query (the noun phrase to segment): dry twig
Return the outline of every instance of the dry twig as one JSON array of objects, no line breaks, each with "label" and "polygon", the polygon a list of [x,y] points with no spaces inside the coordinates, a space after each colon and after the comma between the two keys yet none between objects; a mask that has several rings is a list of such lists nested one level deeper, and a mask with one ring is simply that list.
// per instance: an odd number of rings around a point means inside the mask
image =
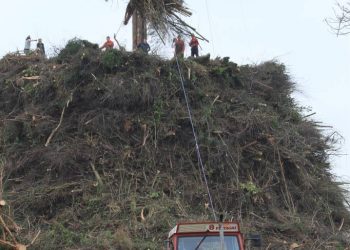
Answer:
[{"label": "dry twig", "polygon": [[63,119],[66,107],[68,107],[70,102],[71,102],[72,99],[69,99],[66,104],[63,108],[63,109],[61,113],[60,120],[58,124],[53,131],[52,131],[45,144],[45,146],[46,148],[49,144],[52,138],[59,128],[61,126]]}]

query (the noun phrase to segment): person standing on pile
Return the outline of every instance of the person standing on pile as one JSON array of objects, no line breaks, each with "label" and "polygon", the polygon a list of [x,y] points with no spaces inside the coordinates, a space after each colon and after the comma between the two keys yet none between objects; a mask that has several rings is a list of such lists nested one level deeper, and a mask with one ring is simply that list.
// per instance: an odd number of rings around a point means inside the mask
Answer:
[{"label": "person standing on pile", "polygon": [[43,43],[41,38],[39,38],[37,44],[37,50],[38,54],[42,56],[43,57],[45,57],[45,48],[44,43]]},{"label": "person standing on pile", "polygon": [[191,33],[191,40],[189,44],[189,45],[191,48],[191,57],[196,57],[200,56],[198,54],[198,48],[199,44],[198,40],[193,33],[192,35]]},{"label": "person standing on pile", "polygon": [[176,38],[175,37],[173,41],[175,45],[175,56],[179,57],[180,58],[184,58],[185,44],[181,37],[181,35],[177,35],[179,36]]},{"label": "person standing on pile", "polygon": [[113,49],[114,45],[113,41],[111,40],[109,36],[107,36],[106,39],[106,41],[100,49],[104,49],[105,48],[107,50]]},{"label": "person standing on pile", "polygon": [[32,40],[30,36],[31,35],[28,35],[25,41],[24,52],[25,55],[29,55],[31,46],[31,42],[33,41],[37,41],[36,40]]},{"label": "person standing on pile", "polygon": [[148,54],[148,53],[150,50],[151,49],[147,41],[147,39],[144,39],[143,42],[139,43],[137,47],[138,49],[143,51],[144,53]]}]

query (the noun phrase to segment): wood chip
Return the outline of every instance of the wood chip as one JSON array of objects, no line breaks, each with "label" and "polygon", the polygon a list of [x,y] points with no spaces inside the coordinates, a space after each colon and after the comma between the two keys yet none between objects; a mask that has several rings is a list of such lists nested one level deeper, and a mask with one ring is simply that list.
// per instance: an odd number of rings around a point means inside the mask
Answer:
[{"label": "wood chip", "polygon": [[15,250],[25,250],[28,248],[26,246],[21,244],[17,244]]}]

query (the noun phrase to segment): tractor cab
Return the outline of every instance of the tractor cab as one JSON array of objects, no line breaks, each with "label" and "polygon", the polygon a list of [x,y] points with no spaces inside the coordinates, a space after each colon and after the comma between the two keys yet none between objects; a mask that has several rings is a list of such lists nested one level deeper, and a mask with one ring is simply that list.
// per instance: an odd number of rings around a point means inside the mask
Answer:
[{"label": "tractor cab", "polygon": [[[239,223],[235,222],[202,222],[198,223],[179,223],[169,232],[166,249],[169,250],[244,250],[244,239],[239,227]],[[253,246],[260,246],[261,244],[260,236],[258,236],[253,239]]]}]

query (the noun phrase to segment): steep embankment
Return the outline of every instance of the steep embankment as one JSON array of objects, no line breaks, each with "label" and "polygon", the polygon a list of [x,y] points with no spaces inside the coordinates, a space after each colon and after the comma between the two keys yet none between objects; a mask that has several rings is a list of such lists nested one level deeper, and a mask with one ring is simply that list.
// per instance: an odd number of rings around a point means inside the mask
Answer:
[{"label": "steep embankment", "polygon": [[[72,40],[56,57],[44,62],[33,57],[6,56],[0,62],[0,144],[4,194],[16,222],[24,228],[15,235],[23,242],[28,242],[40,228],[41,232],[32,249],[161,249],[168,230],[179,220],[208,220],[211,215],[207,205],[208,199],[200,174],[194,147],[194,142],[175,62],[141,54],[112,51],[102,53],[87,41]],[[294,88],[283,65],[273,62],[239,67],[225,58],[213,60],[186,60],[180,64],[187,78],[186,84],[202,154],[216,210],[225,214],[225,218],[239,220],[244,231],[260,231],[263,235],[265,245],[273,249],[289,249],[292,243],[297,243],[301,249],[333,249],[350,243],[345,233],[350,227],[349,214],[346,209],[343,191],[333,179],[328,160],[328,150],[332,150],[333,138],[322,136],[315,122],[303,118],[302,109],[296,105],[290,95]]]}]

